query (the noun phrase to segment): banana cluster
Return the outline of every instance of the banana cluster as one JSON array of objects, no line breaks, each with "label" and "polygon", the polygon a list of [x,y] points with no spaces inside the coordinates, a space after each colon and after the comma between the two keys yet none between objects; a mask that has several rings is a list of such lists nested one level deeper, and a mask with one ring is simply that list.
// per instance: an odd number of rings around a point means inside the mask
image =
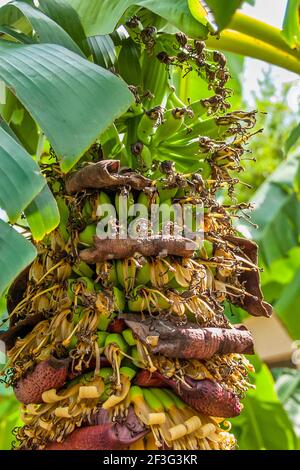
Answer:
[{"label": "banana cluster", "polygon": [[[216,197],[217,191],[226,189],[231,197],[238,180],[230,174],[241,170],[241,158],[255,120],[255,113],[228,112],[226,83],[229,77],[224,55],[207,51],[204,44],[181,35],[157,34],[156,28],[143,28],[139,18],[133,17],[127,24],[130,40],[139,46],[139,59],[143,72],[142,83],[130,87],[135,96],[135,103],[86,154],[75,172],[67,177],[63,176],[54,154],[41,159],[42,169],[56,197],[61,217],[60,226],[37,245],[38,256],[31,266],[16,279],[8,294],[10,329],[1,336],[6,343],[8,360],[1,379],[14,387],[17,398],[22,402],[21,413],[24,426],[16,430],[17,444],[21,449],[91,448],[98,449],[233,449],[236,444],[227,419],[241,413],[240,400],[252,385],[247,375],[254,369],[242,352],[253,353],[250,333],[232,326],[224,313],[225,302],[241,306],[251,314],[270,316],[270,306],[263,301],[260,289],[256,245],[237,236],[232,222],[245,207],[232,200],[232,204],[222,204]],[[176,95],[175,88],[166,85],[173,66],[181,72],[199,73],[216,95],[185,105]],[[203,235],[204,240],[187,250],[176,239],[177,230],[185,224],[172,210],[175,204],[180,208],[202,206],[204,215],[199,222],[193,214],[191,232]],[[130,225],[140,243],[131,244],[119,235]],[[154,204],[160,213],[154,224],[155,237],[148,222]],[[109,241],[100,240],[98,230],[102,222]],[[173,343],[178,355],[159,352],[168,351]],[[138,216],[132,209],[137,204],[144,209]],[[147,335],[142,331],[147,322]],[[165,236],[166,220],[169,233]]]}]

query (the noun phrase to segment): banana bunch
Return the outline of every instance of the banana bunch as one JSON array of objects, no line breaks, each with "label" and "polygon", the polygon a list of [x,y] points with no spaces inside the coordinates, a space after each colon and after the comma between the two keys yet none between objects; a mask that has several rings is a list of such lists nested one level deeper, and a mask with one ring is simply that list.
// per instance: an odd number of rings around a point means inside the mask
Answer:
[{"label": "banana bunch", "polygon": [[[231,325],[224,312],[225,303],[238,305],[253,315],[269,316],[272,308],[262,299],[257,262],[257,248],[253,242],[238,237],[232,223],[246,207],[233,200],[224,206],[216,196],[220,189],[233,196],[244,148],[255,122],[255,112],[229,111],[226,60],[222,54],[206,50],[203,41],[189,39],[182,33],[171,35],[149,26],[144,27],[140,18],[132,17],[125,23],[129,35],[118,47],[117,71],[127,81],[136,101],[99,139],[84,156],[73,173],[63,177],[56,159],[41,163],[57,201],[61,217],[59,227],[37,244],[37,259],[12,284],[7,299],[10,327],[0,335],[7,348],[7,363],[1,372],[1,380],[12,387],[21,404],[21,415],[24,425],[16,431],[17,445],[22,449],[115,449],[146,450],[159,449],[222,450],[233,449],[236,444],[227,419],[238,415],[242,409],[240,401],[253,386],[247,374],[255,372],[244,354],[253,354],[252,335],[242,326]],[[208,84],[208,97],[194,102],[182,103],[171,80],[174,69],[180,74],[197,73]],[[182,214],[191,209],[191,224],[187,227]],[[187,237],[204,235],[201,244]],[[202,217],[199,221],[195,210],[201,205]],[[193,241],[191,249],[182,244],[187,241]]]}]

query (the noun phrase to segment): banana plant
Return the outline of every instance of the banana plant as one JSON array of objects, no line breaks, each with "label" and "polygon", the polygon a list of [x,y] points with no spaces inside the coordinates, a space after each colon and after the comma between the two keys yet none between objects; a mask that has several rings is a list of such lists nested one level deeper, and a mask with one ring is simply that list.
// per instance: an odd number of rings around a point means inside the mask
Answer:
[{"label": "banana plant", "polygon": [[[150,1],[46,0],[38,1],[8,1],[0,10],[0,76],[6,92],[1,105],[0,136],[1,171],[0,205],[4,213],[0,223],[1,289],[7,304],[0,337],[7,347],[7,362],[1,372],[2,381],[13,388],[21,407],[22,426],[14,431],[19,449],[126,449],[135,450],[178,449],[228,450],[237,447],[228,419],[240,415],[246,392],[254,387],[251,377],[254,367],[245,355],[253,355],[253,338],[244,326],[232,325],[224,313],[224,304],[241,307],[251,315],[269,317],[273,310],[261,294],[256,244],[239,236],[232,223],[241,207],[233,196],[238,179],[231,176],[242,169],[242,156],[255,124],[255,111],[231,110],[226,56],[214,48],[213,28],[199,2],[181,0],[161,2]],[[261,58],[281,65],[283,55],[288,69],[298,65],[297,54],[284,45],[277,53],[262,47]],[[193,75],[200,93],[194,100],[180,92]],[[232,204],[220,204],[218,191],[226,190]],[[147,221],[154,205],[160,211],[150,227]],[[192,211],[189,227],[184,220],[184,209]],[[229,19],[241,2],[230,2]],[[286,440],[290,449],[295,439],[291,429]],[[284,414],[277,427],[286,427],[288,419]],[[200,205],[204,216],[199,220],[195,214]],[[217,22],[216,2],[210,2]],[[196,236],[205,234],[201,244]]]}]

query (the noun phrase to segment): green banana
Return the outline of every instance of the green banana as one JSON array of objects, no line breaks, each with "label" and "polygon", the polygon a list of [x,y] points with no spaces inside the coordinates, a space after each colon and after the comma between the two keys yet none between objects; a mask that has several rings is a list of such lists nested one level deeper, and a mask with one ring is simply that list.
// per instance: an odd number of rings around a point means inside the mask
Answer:
[{"label": "green banana", "polygon": [[76,265],[73,265],[72,269],[75,273],[81,277],[87,277],[91,279],[93,277],[94,273],[94,272],[85,262],[81,261]]},{"label": "green banana", "polygon": [[103,314],[100,314],[98,318],[97,329],[101,331],[106,331],[113,318],[113,316],[112,314],[108,316],[102,313]]},{"label": "green banana", "polygon": [[67,229],[67,226],[70,213],[68,207],[65,202],[63,198],[57,196],[56,200],[59,211],[60,217],[60,222],[58,228],[59,231],[65,242],[67,242],[69,238],[69,233]]},{"label": "green banana", "polygon": [[223,137],[231,126],[229,124],[220,126],[217,118],[212,117],[204,120],[198,120],[194,125],[190,126],[190,130],[186,129],[181,130],[175,135],[173,139],[169,139],[170,142],[180,142],[183,146],[191,140],[200,136],[204,136],[208,137],[212,139],[219,139]]},{"label": "green banana", "polygon": [[117,260],[116,263],[116,268],[118,283],[124,288],[126,292],[132,289],[134,286],[136,275],[136,269],[137,271],[136,263],[130,260],[126,259],[122,260]]},{"label": "green banana", "polygon": [[[148,309],[148,303],[144,296],[139,295],[135,295],[134,299],[129,299],[128,302],[128,307],[130,311],[135,312],[140,312],[144,311]],[[157,300],[155,306],[155,310],[165,310],[170,308],[170,302],[162,296],[158,295]]]},{"label": "green banana", "polygon": [[104,348],[106,341],[106,339],[108,336],[110,334],[104,331],[99,331],[97,334],[97,341],[99,348]]},{"label": "green banana", "polygon": [[115,333],[110,333],[112,334],[108,334],[105,339],[104,344],[105,347],[111,345],[109,344],[113,344],[115,345],[123,352],[127,353],[128,349],[128,346],[123,337],[119,334]]},{"label": "green banana", "polygon": [[162,404],[152,391],[152,388],[144,388],[142,389],[144,398],[147,404],[153,411],[157,413],[165,411]]},{"label": "green banana", "polygon": [[121,312],[124,311],[126,303],[124,294],[121,290],[116,287],[113,287],[113,291],[114,297],[115,306],[116,310],[121,311]]},{"label": "green banana", "polygon": [[93,207],[90,201],[88,199],[84,204],[83,208],[82,209],[82,214],[85,221],[89,222],[92,216],[93,212]]},{"label": "green banana", "polygon": [[125,214],[127,215],[129,210],[132,205],[134,205],[134,198],[132,192],[130,191],[127,193],[122,192],[124,191],[120,191],[115,193],[115,206],[119,219],[121,219]]},{"label": "green banana", "polygon": [[191,112],[192,112],[193,116],[192,118],[190,114],[186,117],[187,124],[188,126],[197,122],[201,117],[207,113],[207,109],[204,105],[202,101],[203,100],[198,100],[191,103],[188,107]]},{"label": "green banana", "polygon": [[143,147],[140,154],[140,161],[142,169],[145,170],[150,169],[152,165],[152,153],[150,149],[147,145],[143,145]]},{"label": "green banana", "polygon": [[136,370],[133,369],[133,368],[126,366],[123,365],[120,369],[120,374],[125,376],[132,380],[136,374]]},{"label": "green banana", "polygon": [[131,345],[131,347],[136,345],[136,341],[134,337],[131,329],[126,329],[122,331],[122,335],[125,340],[130,347]]},{"label": "green banana", "polygon": [[96,231],[97,225],[95,224],[90,224],[89,226],[88,224],[82,232],[81,231],[78,238],[81,244],[88,246],[92,246],[94,243],[94,236],[96,235]]},{"label": "green banana", "polygon": [[151,276],[150,270],[150,266],[149,262],[147,262],[140,268],[138,268],[136,276],[136,286],[139,286],[146,285],[150,282]]},{"label": "green banana", "polygon": [[207,155],[207,153],[201,153],[201,150],[198,138],[197,140],[188,142],[184,145],[176,144],[178,145],[165,143],[160,149],[161,152],[172,152],[181,156],[186,156],[190,158],[196,157],[199,161],[199,159],[204,159]]},{"label": "green banana", "polygon": [[165,102],[167,98],[167,91],[168,73],[164,64],[160,63],[158,59],[157,61],[156,55],[159,51],[160,45],[158,40],[152,55],[146,54],[143,55],[142,68],[143,90],[150,92],[153,97],[147,102],[147,106],[150,108],[157,105],[165,106]]},{"label": "green banana", "polygon": [[175,109],[167,110],[164,114],[164,119],[162,123],[158,126],[157,130],[152,139],[152,145],[159,146],[163,142],[176,135],[180,129],[184,121],[184,117],[187,111],[186,108],[173,108]]},{"label": "green banana", "polygon": [[145,111],[141,118],[137,128],[137,136],[140,141],[144,144],[149,144],[151,140],[151,137],[155,134],[157,127],[162,120],[163,111],[160,106],[156,106],[148,111]]}]

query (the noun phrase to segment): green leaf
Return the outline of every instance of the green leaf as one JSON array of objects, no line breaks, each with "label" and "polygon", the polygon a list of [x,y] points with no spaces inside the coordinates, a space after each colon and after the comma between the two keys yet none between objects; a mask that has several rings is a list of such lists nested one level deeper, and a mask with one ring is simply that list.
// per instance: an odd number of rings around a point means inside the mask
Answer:
[{"label": "green leaf", "polygon": [[300,371],[298,370],[286,368],[277,368],[272,370],[272,372],[275,378],[275,384],[279,399],[282,403],[290,419],[293,424],[298,437],[300,437]]},{"label": "green leaf", "polygon": [[91,0],[84,2],[81,0],[67,0],[75,8],[79,15],[83,24],[87,36],[110,34],[113,31],[121,17],[130,6],[137,5],[146,8],[165,19],[172,25],[189,35],[195,37],[203,38],[207,36],[207,28],[196,20],[191,13],[188,4],[188,0],[164,0],[164,1],[150,0]]},{"label": "green leaf", "polygon": [[8,134],[17,142],[20,144],[21,144],[19,140],[12,130],[11,129],[7,123],[0,114],[0,127]]},{"label": "green leaf", "polygon": [[39,0],[39,6],[42,11],[59,25],[60,25],[63,30],[67,32],[70,37],[71,37],[84,53],[87,57],[89,54],[89,49],[86,43],[86,36],[81,22],[77,12],[71,6],[67,1],[63,0]]},{"label": "green leaf", "polygon": [[53,20],[37,9],[26,3],[21,1],[15,1],[3,6],[0,10],[0,24],[4,22],[5,16],[9,10],[16,9],[23,13],[30,23],[40,43],[51,43],[58,44],[67,48],[78,54],[82,54],[81,50],[69,35],[56,23]]},{"label": "green leaf", "polygon": [[59,211],[57,205],[56,201],[50,190],[48,186],[45,186],[42,190],[25,210],[25,214],[32,234],[35,240],[39,241],[43,239],[45,235],[49,233],[56,228],[59,223],[60,219]]},{"label": "green leaf", "polygon": [[28,153],[35,156],[39,137],[38,130],[36,123],[27,110],[21,105],[21,109],[23,112],[23,116],[21,121],[19,124],[11,123],[11,128]]},{"label": "green leaf", "polygon": [[108,71],[84,59],[59,45],[45,44],[23,45],[4,42],[0,42],[0,77],[15,94],[28,110],[40,126],[58,155],[63,160],[61,166],[64,172],[69,171],[98,136],[102,132],[120,115],[127,110],[134,98],[123,81]]},{"label": "green leaf", "polygon": [[245,57],[237,54],[225,52],[227,60],[227,65],[231,75],[231,79],[228,82],[226,86],[233,91],[233,95],[228,99],[229,102],[233,108],[238,108],[242,105],[243,91],[243,77],[244,69]]},{"label": "green leaf", "polygon": [[1,261],[0,280],[0,296],[20,272],[28,266],[34,259],[36,255],[36,251],[35,247],[9,225],[1,220],[0,221],[0,257]]},{"label": "green leaf", "polygon": [[300,0],[289,0],[286,8],[285,15],[283,23],[283,28],[282,35],[290,47],[293,48],[299,49],[300,45],[300,37],[299,16]]},{"label": "green leaf", "polygon": [[16,398],[12,395],[12,391],[10,389],[10,394],[5,390],[5,396],[0,396],[0,450],[11,450],[11,446],[13,439],[14,441],[12,430],[17,426],[22,426],[23,424],[20,418],[19,408],[20,406]]},{"label": "green leaf", "polygon": [[8,134],[0,127],[0,163],[1,161],[0,172],[1,181],[0,190],[0,207],[5,210],[9,218],[12,222],[16,221],[21,212],[25,209],[32,200],[41,190],[45,186],[46,182],[40,173],[38,166],[20,145]]},{"label": "green leaf", "polygon": [[300,136],[300,124],[298,124],[292,131],[287,140],[285,144],[285,149],[286,153],[288,153],[292,147],[296,144]]},{"label": "green leaf", "polygon": [[206,10],[199,0],[188,0],[188,2],[189,8],[194,18],[199,22],[203,24],[206,24],[207,20],[206,19],[207,15],[207,11]]},{"label": "green leaf", "polygon": [[224,29],[229,23],[232,17],[236,10],[240,7],[244,0],[228,0],[224,1],[216,0],[205,0],[205,2],[211,10],[219,30]]},{"label": "green leaf", "polygon": [[94,63],[108,69],[114,65],[117,59],[117,57],[114,42],[108,34],[103,36],[92,36],[87,39],[90,50],[93,56]]},{"label": "green leaf", "polygon": [[274,382],[270,372],[266,365],[262,364],[260,370],[255,374],[256,382],[256,390],[249,391],[247,397],[243,402],[244,408],[240,416],[231,420],[233,427],[233,431],[237,437],[239,449],[244,450],[295,450],[297,447],[297,440],[291,423],[284,409],[277,396],[274,386]]},{"label": "green leaf", "polygon": [[6,36],[8,36],[13,39],[17,40],[17,42],[26,43],[28,43],[29,44],[37,42],[33,39],[35,38],[30,37],[25,34],[19,32],[14,29],[7,26],[1,25],[0,28],[0,32],[2,33]]},{"label": "green leaf", "polygon": [[251,214],[252,221],[258,225],[258,229],[249,228],[253,237],[258,243],[260,247],[260,253],[265,265],[268,266],[274,261],[281,258],[287,254],[289,250],[298,244],[300,229],[300,204],[294,192],[294,180],[300,163],[296,157],[292,156],[289,159],[282,163],[272,175],[265,180],[252,199],[255,209]]}]

